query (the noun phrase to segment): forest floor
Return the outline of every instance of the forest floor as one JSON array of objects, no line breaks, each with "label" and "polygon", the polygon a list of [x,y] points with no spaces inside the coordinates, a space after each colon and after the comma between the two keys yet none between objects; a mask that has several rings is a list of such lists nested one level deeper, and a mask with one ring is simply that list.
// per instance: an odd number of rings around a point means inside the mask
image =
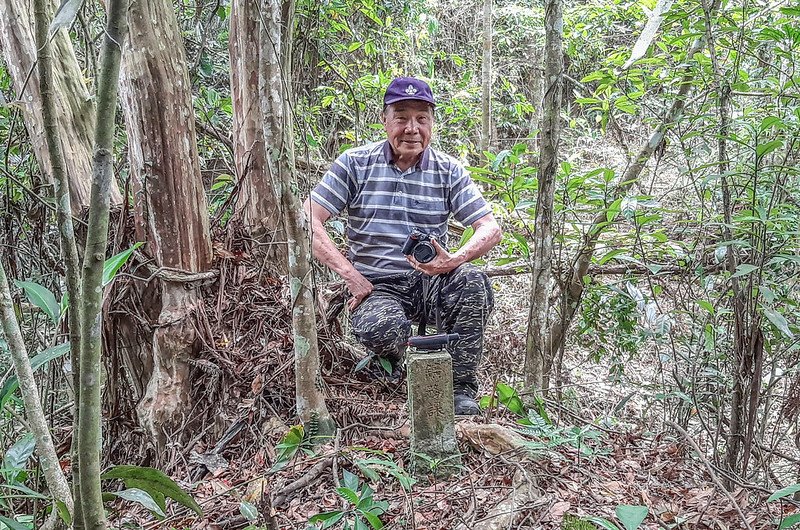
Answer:
[{"label": "forest floor", "polygon": [[[354,523],[359,511],[343,486],[358,490],[363,501],[358,508],[375,507],[383,528],[424,530],[557,529],[636,528],[629,506],[645,506],[648,513],[638,528],[680,530],[772,529],[799,512],[792,500],[766,502],[772,491],[744,481],[724,489],[725,476],[710,452],[716,441],[698,435],[696,412],[691,406],[667,404],[662,377],[672,369],[658,352],[647,352],[625,361],[622,374],[612,360],[594,355],[595,344],[572,342],[565,347],[563,379],[557,382],[557,395],[541,404],[550,422],[522,425],[521,416],[506,406],[488,406],[480,417],[458,418],[456,428],[462,461],[452,478],[411,480],[406,471],[410,452],[405,382],[377,381],[354,369],[364,354],[349,335],[345,316],[320,327],[320,344],[328,407],[340,429],[333,440],[313,449],[301,443],[292,458],[283,460],[289,450],[280,446],[295,425],[292,341],[284,282],[269,278],[239,239],[227,237],[225,245],[215,245],[222,275],[206,299],[207,344],[203,359],[218,378],[218,387],[197,389],[196,402],[210,410],[213,421],[186,451],[182,473],[175,472],[205,510],[201,519],[179,508],[166,521],[154,522],[149,515],[126,510],[115,523],[148,528],[248,529],[301,529],[324,527],[308,524],[315,515],[342,512],[342,519],[331,528],[370,528]],[[486,336],[486,351],[481,370],[481,396],[491,396],[499,385],[518,385],[524,360],[528,279],[524,276],[495,279],[496,305]],[[593,142],[582,149],[593,162],[610,167],[619,162],[618,154]],[[661,200],[683,200],[675,170],[661,175]],[[332,296],[327,292],[320,297],[323,314]]]},{"label": "forest floor", "polygon": [[[369,484],[372,500],[384,528],[425,530],[482,529],[595,529],[578,518],[599,517],[625,525],[615,512],[620,505],[645,506],[649,512],[639,529],[777,529],[780,520],[797,510],[793,504],[766,501],[769,491],[745,483],[728,492],[717,483],[723,479],[694,448],[696,441],[666,425],[670,418],[652,418],[618,377],[609,376],[609,367],[595,364],[581,348],[567,348],[561,401],[548,400],[543,404],[551,422],[525,427],[508,407],[489,406],[481,416],[457,419],[457,433],[462,462],[451,479],[424,478],[412,483],[406,469],[410,452],[405,383],[370,380],[363,371],[353,373],[359,354],[344,330],[323,325],[320,337],[329,408],[339,427],[336,437],[313,451],[301,443],[296,454],[279,470],[280,446],[295,421],[293,409],[293,363],[284,286],[267,280],[229,255],[220,289],[208,298],[207,311],[215,339],[213,350],[204,354],[225,372],[221,393],[204,396],[220,408],[206,438],[193,444],[182,484],[188,488],[205,511],[201,519],[179,508],[166,521],[154,522],[149,515],[126,510],[116,521],[116,527],[234,529],[306,529],[314,515],[340,511],[350,528],[369,528],[354,525],[355,506],[339,488],[347,485],[365,495],[364,485]],[[515,383],[524,357],[525,318],[519,308],[519,293],[526,293],[525,278],[496,279],[497,307],[492,317],[481,374],[483,395],[489,395],[498,383]],[[360,480],[355,488],[349,472]]]}]

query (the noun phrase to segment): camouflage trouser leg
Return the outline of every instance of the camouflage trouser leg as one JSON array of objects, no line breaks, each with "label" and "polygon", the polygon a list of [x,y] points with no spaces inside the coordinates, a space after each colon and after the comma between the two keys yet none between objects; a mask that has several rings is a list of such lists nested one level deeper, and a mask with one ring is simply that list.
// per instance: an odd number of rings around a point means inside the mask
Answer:
[{"label": "camouflage trouser leg", "polygon": [[460,340],[447,348],[453,359],[454,388],[474,396],[478,387],[476,372],[482,356],[484,330],[494,303],[492,288],[486,275],[471,265],[463,265],[450,273],[430,279],[428,298],[423,305],[424,282],[422,274],[417,272],[389,276],[373,281],[374,291],[351,313],[352,329],[357,339],[373,353],[388,358],[394,363],[402,359],[408,339],[412,332],[412,321],[419,321],[423,306],[428,308],[427,322],[431,325],[435,324],[434,306],[439,305],[442,332],[460,334]]},{"label": "camouflage trouser leg", "polygon": [[395,364],[401,360],[405,352],[407,341],[411,334],[413,307],[421,305],[421,292],[420,283],[414,275],[401,273],[373,280],[374,291],[360,303],[351,314],[352,330],[358,341],[374,354],[387,358]]},{"label": "camouflage trouser leg", "polygon": [[[443,332],[459,333],[460,339],[448,348],[453,360],[453,380],[455,389],[465,391],[474,398],[478,388],[477,369],[482,357],[483,349],[483,334],[491,311],[494,305],[494,296],[488,277],[481,271],[470,265],[466,264],[436,279],[442,281],[440,297],[440,312]],[[436,296],[438,289],[432,289],[432,295]],[[436,300],[431,300],[430,307],[434,304]]]}]

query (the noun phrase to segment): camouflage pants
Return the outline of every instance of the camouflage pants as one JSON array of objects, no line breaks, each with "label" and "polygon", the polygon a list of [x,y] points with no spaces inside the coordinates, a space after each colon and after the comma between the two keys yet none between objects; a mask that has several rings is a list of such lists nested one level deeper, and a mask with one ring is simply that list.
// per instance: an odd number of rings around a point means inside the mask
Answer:
[{"label": "camouflage pants", "polygon": [[441,323],[441,332],[458,333],[461,339],[447,348],[453,359],[454,389],[465,391],[474,397],[478,387],[476,372],[482,356],[484,330],[494,303],[493,293],[487,275],[467,263],[446,274],[428,278],[418,271],[370,278],[375,290],[351,313],[352,329],[357,338],[367,349],[396,363],[403,358],[409,336],[418,331],[411,326],[422,317],[423,308],[427,309],[429,325],[435,325],[434,308],[438,301]]}]

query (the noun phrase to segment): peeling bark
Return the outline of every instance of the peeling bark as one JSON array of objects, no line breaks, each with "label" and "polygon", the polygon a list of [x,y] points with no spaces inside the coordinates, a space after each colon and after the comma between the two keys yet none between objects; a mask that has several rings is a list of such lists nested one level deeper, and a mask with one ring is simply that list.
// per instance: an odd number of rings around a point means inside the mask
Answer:
[{"label": "peeling bark", "polygon": [[259,103],[259,42],[253,36],[258,34],[260,23],[259,3],[248,0],[233,0],[231,5],[229,42],[231,94],[233,110],[233,148],[239,193],[236,204],[236,214],[250,230],[252,235],[259,239],[272,242],[268,254],[277,270],[286,273],[286,259],[285,233],[280,215],[279,198],[276,193],[276,185],[266,167],[266,153],[264,141],[263,120]]},{"label": "peeling bark", "polygon": [[[52,88],[57,109],[59,138],[64,157],[66,173],[69,177],[72,212],[78,216],[89,204],[92,167],[92,145],[94,133],[94,102],[83,81],[84,77],[75,55],[68,33],[64,30],[57,32],[51,43],[53,62],[59,65],[53,72]],[[17,95],[20,101],[26,127],[41,170],[48,182],[54,181],[52,164],[45,137],[39,77],[39,73],[34,67],[36,56],[32,0],[3,0],[0,4],[0,46]],[[111,189],[110,202],[115,205],[121,203],[122,197],[117,186],[113,185]],[[48,1],[48,20],[52,14],[52,6]]]},{"label": "peeling bark", "polygon": [[[137,239],[146,243],[144,249],[158,267],[168,267],[188,272],[200,272],[208,269],[212,259],[206,199],[202,184],[195,134],[194,113],[182,39],[171,2],[164,0],[133,0],[128,13],[130,37],[125,46],[121,91],[129,143],[129,160],[134,203],[135,230]],[[198,336],[191,319],[202,300],[196,288],[186,289],[186,283],[159,279],[151,283],[144,298],[152,302],[147,309],[154,317],[152,340],[144,347],[152,356],[152,369],[142,373],[143,381],[139,382],[145,389],[137,410],[140,421],[157,447],[162,447],[167,438],[180,424],[188,410],[190,385],[188,360],[197,354]]]}]

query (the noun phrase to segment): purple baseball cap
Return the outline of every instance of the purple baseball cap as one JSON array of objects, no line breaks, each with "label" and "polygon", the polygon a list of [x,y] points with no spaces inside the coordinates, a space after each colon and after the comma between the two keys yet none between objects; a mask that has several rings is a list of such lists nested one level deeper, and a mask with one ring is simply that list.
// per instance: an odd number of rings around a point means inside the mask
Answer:
[{"label": "purple baseball cap", "polygon": [[425,82],[419,79],[412,77],[399,77],[392,80],[386,90],[384,97],[384,107],[400,101],[407,100],[417,100],[426,102],[435,107],[435,101],[430,86]]}]

